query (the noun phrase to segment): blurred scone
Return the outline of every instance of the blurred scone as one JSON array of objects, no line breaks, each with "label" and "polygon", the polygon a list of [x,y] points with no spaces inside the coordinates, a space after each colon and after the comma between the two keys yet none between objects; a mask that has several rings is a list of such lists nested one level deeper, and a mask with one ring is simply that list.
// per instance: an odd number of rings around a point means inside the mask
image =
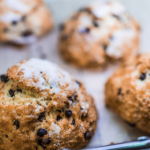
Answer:
[{"label": "blurred scone", "polygon": [[110,78],[106,84],[105,94],[106,98],[106,103],[108,106],[108,108],[110,108],[123,118],[124,120],[132,126],[135,126],[140,129],[146,132],[150,133],[150,81],[150,54],[141,54],[135,57],[132,57],[121,65],[116,71]]},{"label": "blurred scone", "polygon": [[43,0],[0,0],[0,42],[9,42],[17,44],[23,44],[23,45],[32,43],[36,41],[38,37],[40,37],[45,34],[52,28],[53,24],[51,15],[46,7],[42,1]]},{"label": "blurred scone", "polygon": [[79,82],[75,80],[71,75],[60,68],[56,65],[47,61],[33,58],[33,59],[26,60],[19,63],[8,70],[7,74],[1,76],[0,89],[0,150],[53,150],[67,148],[73,148],[77,149],[82,148],[88,144],[94,134],[96,128],[97,120],[97,113],[93,98],[87,94],[83,85]]},{"label": "blurred scone", "polygon": [[59,43],[61,53],[64,59],[69,62],[79,67],[87,68],[91,68],[104,67],[108,61],[120,60],[125,58],[129,55],[137,53],[139,46],[139,26],[137,22],[128,14],[124,6],[118,2],[114,0],[99,0],[80,10],[76,13],[67,21],[61,25],[60,45]]}]

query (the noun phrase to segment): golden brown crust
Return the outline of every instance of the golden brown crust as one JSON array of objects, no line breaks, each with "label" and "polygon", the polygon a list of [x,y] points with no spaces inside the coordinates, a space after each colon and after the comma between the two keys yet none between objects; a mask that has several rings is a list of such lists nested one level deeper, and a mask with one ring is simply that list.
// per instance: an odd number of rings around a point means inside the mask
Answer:
[{"label": "golden brown crust", "polygon": [[[0,147],[1,150],[28,150],[44,150],[45,147],[48,150],[53,150],[67,148],[73,148],[77,149],[85,147],[90,141],[95,132],[97,121],[97,113],[93,98],[86,93],[84,86],[80,83],[74,80],[74,82],[79,86],[77,90],[68,89],[68,91],[65,89],[57,94],[55,93],[48,95],[47,90],[43,90],[34,88],[26,88],[27,86],[20,86],[19,82],[19,78],[14,75],[12,70],[16,71],[15,66],[10,69],[5,77],[9,76],[7,80],[1,77],[2,81],[0,83]],[[39,129],[43,129],[47,131],[46,135],[41,136],[42,132],[39,133]],[[23,65],[20,62],[19,67]],[[29,60],[23,62],[25,63],[31,60]],[[23,85],[26,82],[22,82]],[[46,75],[48,76],[48,72]],[[70,116],[70,112],[72,113]]]},{"label": "golden brown crust", "polygon": [[0,3],[0,25],[1,23],[0,30],[0,42],[8,42],[16,44],[23,44],[21,45],[29,44],[35,41],[37,38],[42,36],[52,29],[53,25],[52,17],[48,9],[41,0],[32,0],[34,1],[26,0],[18,0],[14,1],[15,5],[10,1],[1,0]]},{"label": "golden brown crust", "polygon": [[[81,68],[104,68],[110,62],[118,60],[122,60],[128,57],[129,55],[136,54],[139,49],[139,25],[126,11],[122,13],[123,12],[114,15],[115,12],[111,12],[111,9],[116,9],[116,7],[120,7],[124,9],[122,5],[120,6],[120,3],[112,0],[108,4],[100,2],[96,5],[96,9],[94,4],[88,6],[76,13],[67,21],[61,26],[60,40],[59,45],[60,53],[67,62],[72,64]],[[98,7],[100,11],[98,13],[105,15],[101,17],[96,16],[95,12]],[[106,7],[107,12],[103,13],[103,8]]]},{"label": "golden brown crust", "polygon": [[105,91],[105,99],[106,103],[108,106],[110,108],[123,118],[126,121],[130,124],[135,126],[141,130],[150,133],[150,129],[149,128],[150,124],[149,119],[149,107],[150,103],[149,98],[150,94],[149,93],[150,82],[149,81],[150,55],[148,54],[141,54],[134,57],[132,57],[124,62],[109,79],[106,84]]}]

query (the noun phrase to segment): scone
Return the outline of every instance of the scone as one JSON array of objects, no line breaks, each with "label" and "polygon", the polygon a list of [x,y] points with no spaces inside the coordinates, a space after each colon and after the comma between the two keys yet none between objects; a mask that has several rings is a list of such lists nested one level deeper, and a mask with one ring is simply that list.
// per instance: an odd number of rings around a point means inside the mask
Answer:
[{"label": "scone", "polygon": [[86,7],[81,9],[77,12],[68,20],[59,27],[61,31],[60,36],[59,48],[62,56],[66,61],[75,65],[81,68],[101,68],[105,67],[108,63],[113,62],[117,60],[122,60],[132,54],[136,54],[139,48],[139,26],[137,22],[128,14],[126,9],[123,5],[118,2],[114,0],[99,0]]},{"label": "scone", "polygon": [[35,42],[38,38],[45,34],[52,28],[53,24],[51,15],[49,11],[45,5],[44,4],[42,0],[0,0],[0,42],[8,42],[21,45],[29,44]]},{"label": "scone", "polygon": [[106,103],[108,106],[108,108],[110,108],[120,116],[128,123],[132,126],[135,126],[140,129],[146,132],[150,133],[150,81],[150,54],[141,54],[135,57],[132,57],[122,64],[110,78],[107,82],[106,85],[105,93],[106,99]]},{"label": "scone", "polygon": [[28,60],[23,61],[15,65],[8,70],[7,74],[1,76],[0,89],[0,150],[57,150],[67,148],[73,148],[77,149],[82,148],[88,144],[94,134],[96,128],[97,120],[97,113],[93,98],[87,94],[83,85],[81,82],[75,80],[71,75],[60,68],[56,65],[46,60],[42,60],[33,58]]}]

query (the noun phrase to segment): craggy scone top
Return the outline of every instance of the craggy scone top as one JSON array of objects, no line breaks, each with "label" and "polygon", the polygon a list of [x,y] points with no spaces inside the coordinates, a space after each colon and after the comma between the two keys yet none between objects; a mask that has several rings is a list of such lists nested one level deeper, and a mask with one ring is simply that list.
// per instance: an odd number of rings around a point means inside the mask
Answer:
[{"label": "craggy scone top", "polygon": [[107,58],[116,59],[123,59],[129,55],[137,53],[138,48],[139,44],[139,25],[132,16],[128,13],[126,9],[122,4],[117,1],[113,0],[98,0],[81,9],[76,13],[68,20],[61,26],[60,47],[61,52],[65,59],[81,67],[90,67],[101,66],[106,65]]},{"label": "craggy scone top", "polygon": [[146,132],[150,133],[150,120],[149,122],[150,114],[149,115],[150,107],[150,54],[146,53],[148,54],[141,54],[134,57],[132,57],[123,63],[115,72],[109,79],[106,84],[105,92],[106,100],[106,104],[119,115],[127,122],[132,126],[136,127]]},{"label": "craggy scone top", "polygon": [[0,41],[3,42],[11,42],[17,44],[28,44],[33,42],[37,40],[37,37],[41,36],[51,29],[53,24],[52,22],[52,18],[48,10],[44,4],[41,0],[0,0],[0,25],[1,23],[0,30]]},{"label": "craggy scone top", "polygon": [[81,148],[87,145],[94,134],[96,127],[97,118],[97,114],[94,102],[92,97],[87,94],[82,84],[74,79],[71,75],[56,65],[46,60],[42,60],[34,58],[27,60],[23,61],[15,65],[8,70],[7,74],[1,76],[0,89],[0,149],[5,150],[11,149],[12,150],[22,150],[31,149],[43,150],[45,147],[48,150],[52,149],[75,148]]}]

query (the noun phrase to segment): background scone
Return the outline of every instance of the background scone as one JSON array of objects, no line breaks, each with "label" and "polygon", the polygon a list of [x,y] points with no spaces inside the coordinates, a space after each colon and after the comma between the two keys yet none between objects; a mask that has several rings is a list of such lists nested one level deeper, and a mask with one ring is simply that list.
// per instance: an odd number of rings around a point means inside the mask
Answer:
[{"label": "background scone", "polygon": [[100,0],[95,2],[88,6],[80,10],[76,13],[67,21],[60,27],[61,31],[59,48],[63,58],[67,61],[79,67],[91,68],[104,67],[108,60],[116,60],[125,58],[129,55],[137,53],[139,46],[139,26],[137,22],[128,14],[124,6],[118,2],[114,0]]},{"label": "background scone", "polygon": [[53,24],[51,15],[46,7],[42,1],[43,0],[0,0],[0,42],[9,42],[17,44],[28,44],[32,43],[37,40],[37,38],[43,35],[49,31],[52,28]]},{"label": "background scone", "polygon": [[14,66],[8,70],[7,74],[1,76],[0,89],[0,150],[42,150],[46,148],[47,150],[51,150],[67,148],[75,148],[77,149],[82,148],[87,145],[94,134],[96,128],[97,120],[97,113],[93,98],[86,93],[83,84],[73,79],[71,75],[60,68],[56,65],[47,61],[33,58],[29,60],[23,61]]},{"label": "background scone", "polygon": [[110,108],[123,118],[126,121],[131,125],[136,127],[146,132],[150,133],[150,81],[150,54],[141,54],[135,57],[132,57],[120,66],[116,71],[110,78],[106,84],[105,94],[106,98],[106,103],[108,106]]}]

